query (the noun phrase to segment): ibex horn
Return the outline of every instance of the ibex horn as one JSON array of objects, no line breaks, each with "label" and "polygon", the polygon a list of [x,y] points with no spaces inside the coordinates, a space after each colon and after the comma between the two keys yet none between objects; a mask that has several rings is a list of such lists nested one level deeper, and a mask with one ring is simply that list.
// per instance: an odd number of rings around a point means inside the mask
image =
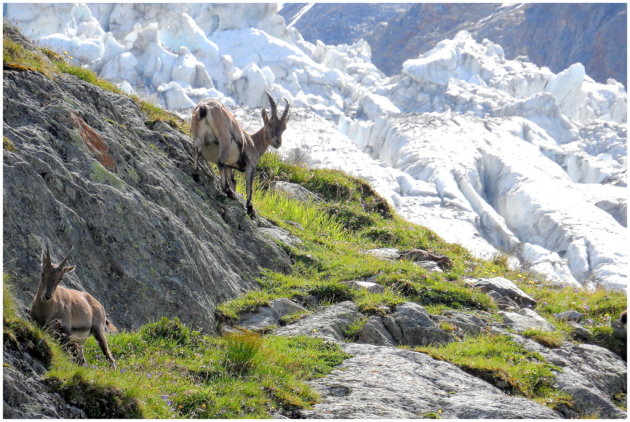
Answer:
[{"label": "ibex horn", "polygon": [[44,261],[49,264],[50,264],[51,260],[50,261],[49,246],[47,242],[46,245],[44,255]]},{"label": "ibex horn", "polygon": [[268,91],[265,91],[266,94],[269,100],[271,108],[271,111],[272,117],[278,118],[277,113],[277,108],[276,104]]},{"label": "ibex horn", "polygon": [[290,107],[289,101],[285,98],[283,96],[283,100],[286,102],[286,106],[282,116],[281,119],[282,120],[284,121],[287,118],[289,109]]},{"label": "ibex horn", "polygon": [[59,268],[63,267],[65,264],[73,248],[73,246],[71,246],[71,247],[67,254],[60,264],[59,263]]}]

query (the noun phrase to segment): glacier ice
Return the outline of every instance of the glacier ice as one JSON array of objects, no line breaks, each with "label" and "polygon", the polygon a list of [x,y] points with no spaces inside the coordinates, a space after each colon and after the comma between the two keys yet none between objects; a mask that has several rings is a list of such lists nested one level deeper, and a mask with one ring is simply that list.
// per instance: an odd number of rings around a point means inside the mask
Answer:
[{"label": "glacier ice", "polygon": [[259,128],[259,113],[247,108],[266,106],[265,89],[292,102],[293,117],[284,137],[285,145],[278,151],[286,157],[299,155],[310,167],[337,168],[364,178],[407,219],[434,229],[445,240],[462,244],[478,256],[489,258],[501,251],[517,256],[522,266],[540,273],[553,282],[577,286],[627,289],[627,95],[622,84],[612,80],[605,84],[593,82],[579,62],[557,74],[522,59],[507,60],[501,47],[489,41],[477,42],[466,31],[437,44],[431,51],[405,62],[401,74],[388,78],[372,64],[370,44],[362,40],[350,45],[329,46],[321,42],[309,43],[277,14],[277,4],[22,4],[5,4],[5,17],[43,45],[65,53],[127,91],[156,101],[162,106],[187,116],[195,103],[205,97],[217,97],[230,106],[250,130]]}]

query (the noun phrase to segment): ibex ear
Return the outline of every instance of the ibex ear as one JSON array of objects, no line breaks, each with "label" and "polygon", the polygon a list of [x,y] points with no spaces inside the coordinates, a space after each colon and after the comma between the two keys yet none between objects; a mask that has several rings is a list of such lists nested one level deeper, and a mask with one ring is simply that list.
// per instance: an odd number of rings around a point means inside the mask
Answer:
[{"label": "ibex ear", "polygon": [[62,270],[63,274],[71,272],[77,267],[75,266],[66,266],[65,268],[64,266]]},{"label": "ibex ear", "polygon": [[268,116],[266,111],[267,110],[263,108],[261,113],[263,121],[266,124],[268,121]]}]

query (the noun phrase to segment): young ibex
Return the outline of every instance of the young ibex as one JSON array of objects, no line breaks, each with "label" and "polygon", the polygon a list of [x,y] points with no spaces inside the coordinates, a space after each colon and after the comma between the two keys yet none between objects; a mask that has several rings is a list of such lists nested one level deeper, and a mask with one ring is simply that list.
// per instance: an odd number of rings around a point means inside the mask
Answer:
[{"label": "young ibex", "polygon": [[83,343],[90,334],[94,335],[103,353],[112,366],[115,367],[115,362],[108,347],[105,336],[105,330],[116,331],[116,327],[107,320],[105,309],[94,297],[87,293],[59,286],[62,279],[65,274],[74,270],[76,266],[65,266],[70,253],[57,265],[51,262],[48,245],[42,257],[42,274],[38,289],[32,304],[30,313],[33,320],[42,326],[52,325],[60,331],[62,343],[68,346],[79,364],[86,365],[86,361],[83,353]]},{"label": "young ibex", "polygon": [[271,144],[275,148],[279,148],[282,143],[282,136],[289,118],[290,103],[285,98],[286,106],[281,117],[278,117],[277,107],[270,94],[266,92],[271,108],[271,117],[263,107],[262,114],[264,126],[254,134],[250,135],[240,128],[234,116],[216,99],[204,99],[194,109],[191,119],[191,130],[194,141],[194,168],[197,172],[199,155],[209,162],[216,163],[220,172],[222,189],[229,197],[234,198],[235,184],[231,169],[236,169],[246,174],[247,212],[252,217],[256,216],[251,202],[254,174],[259,160]]}]

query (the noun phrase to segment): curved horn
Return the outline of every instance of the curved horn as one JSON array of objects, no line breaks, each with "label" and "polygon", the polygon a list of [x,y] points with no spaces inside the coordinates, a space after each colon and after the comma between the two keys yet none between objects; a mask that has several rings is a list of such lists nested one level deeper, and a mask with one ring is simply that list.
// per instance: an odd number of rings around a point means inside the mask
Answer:
[{"label": "curved horn", "polygon": [[283,97],[283,99],[286,103],[286,106],[281,118],[282,121],[286,120],[290,108],[290,104],[288,100],[287,99]]},{"label": "curved horn", "polygon": [[271,112],[272,116],[273,117],[277,119],[278,118],[277,113],[277,108],[276,104],[268,91],[265,90],[265,92],[269,100],[271,108]]},{"label": "curved horn", "polygon": [[71,246],[71,247],[67,254],[60,264],[59,265],[58,267],[61,268],[64,266],[73,248],[73,246]]},{"label": "curved horn", "polygon": [[45,247],[45,248],[42,259],[44,267],[45,266],[50,265],[51,263],[49,251],[49,246],[47,241]]}]

